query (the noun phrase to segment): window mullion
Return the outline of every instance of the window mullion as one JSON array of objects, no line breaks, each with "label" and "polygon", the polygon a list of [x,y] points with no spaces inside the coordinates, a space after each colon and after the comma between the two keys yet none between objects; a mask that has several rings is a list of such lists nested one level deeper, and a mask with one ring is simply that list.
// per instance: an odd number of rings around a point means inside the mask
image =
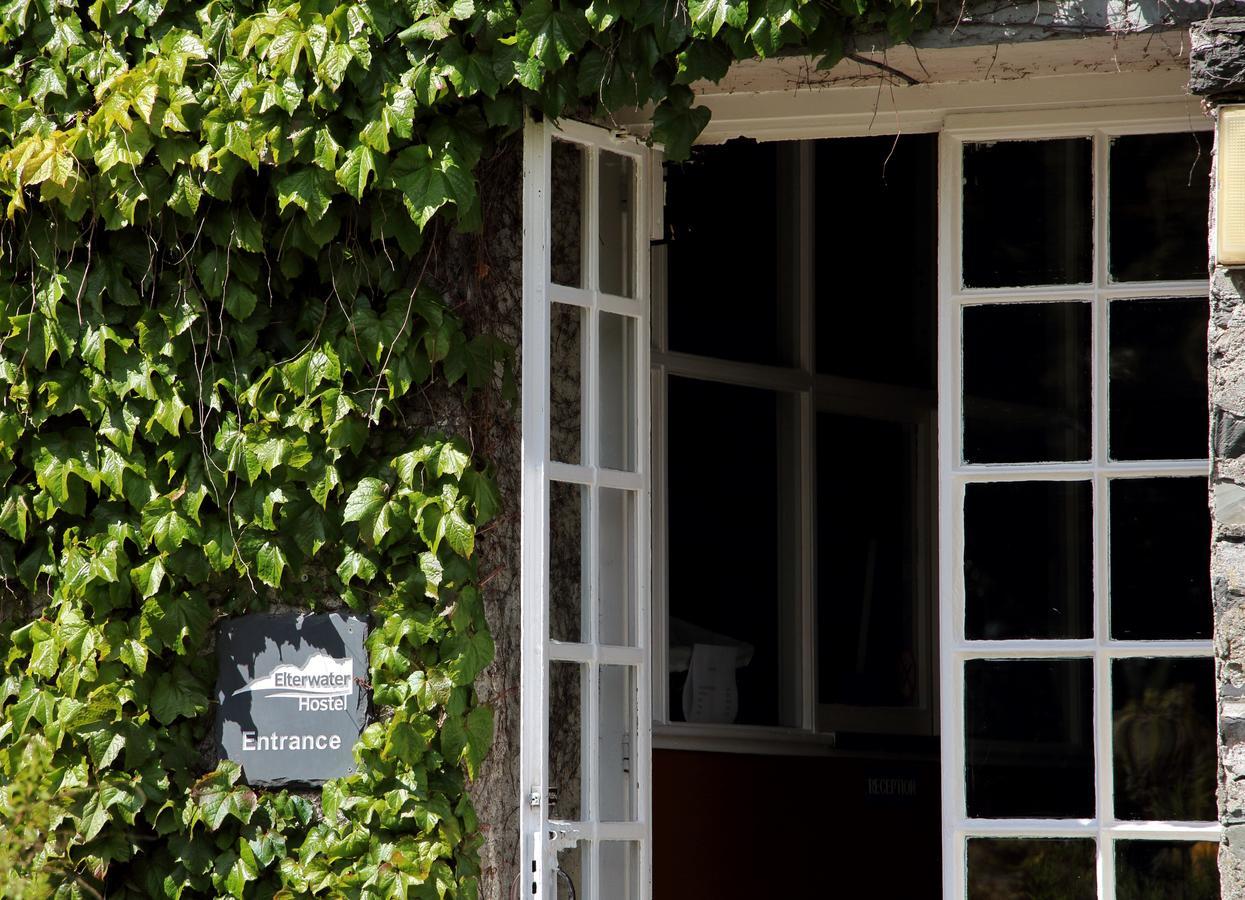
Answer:
[{"label": "window mullion", "polygon": [[652,696],[652,716],[655,723],[664,724],[670,722],[668,681],[669,647],[668,618],[669,614],[667,562],[668,550],[667,526],[668,516],[667,459],[667,379],[664,367],[652,365],[651,411],[652,453],[651,474],[652,479],[651,542],[651,572]]},{"label": "window mullion", "polygon": [[1114,786],[1110,674],[1111,658],[1099,652],[1094,659],[1095,684],[1096,784],[1097,795],[1096,800],[1098,826],[1098,862],[1097,873],[1099,888],[1099,897],[1109,900],[1115,897],[1114,847],[1110,834],[1104,829],[1114,818]]},{"label": "window mullion", "polygon": [[799,321],[797,340],[797,359],[799,367],[811,375],[815,372],[815,200],[816,196],[814,146],[812,141],[801,141],[799,148],[799,178],[796,184],[797,195],[795,199],[798,221],[798,299]]},{"label": "window mullion", "polygon": [[[798,713],[797,724],[805,730],[815,730],[817,726],[817,629],[815,593],[815,532],[813,523],[815,490],[815,458],[814,405],[811,393],[806,389],[799,394],[797,407],[799,542],[798,620],[797,624],[799,668]],[[799,145],[799,177],[796,184],[796,196],[798,248],[798,304],[797,361],[810,382],[814,374],[815,333],[815,162],[813,141],[802,141]]]},{"label": "window mullion", "polygon": [[1098,131],[1093,134],[1094,221],[1093,229],[1095,286],[1099,287],[1109,284],[1109,218],[1108,214],[1109,202],[1109,179],[1108,174],[1110,137],[1104,132]]},{"label": "window mullion", "polygon": [[799,703],[797,724],[805,730],[817,729],[816,637],[817,633],[815,596],[813,501],[816,489],[814,466],[813,403],[809,393],[801,393],[798,397],[799,440],[798,445],[799,468],[798,506],[800,519],[799,528],[800,547],[798,621],[797,628],[800,684],[798,693]]},{"label": "window mullion", "polygon": [[[662,164],[655,162],[651,168],[648,189],[650,220],[653,226],[649,250],[650,270],[650,302],[649,313],[651,348],[649,362],[650,382],[649,431],[651,435],[650,468],[652,490],[649,531],[651,668],[650,677],[651,717],[655,726],[669,723],[668,657],[669,649],[667,579],[667,434],[666,416],[667,372],[659,357],[668,349],[668,248],[663,241],[664,237],[665,172]],[[637,450],[643,445],[644,427],[638,433]],[[640,641],[648,639],[647,635],[639,634]]]}]

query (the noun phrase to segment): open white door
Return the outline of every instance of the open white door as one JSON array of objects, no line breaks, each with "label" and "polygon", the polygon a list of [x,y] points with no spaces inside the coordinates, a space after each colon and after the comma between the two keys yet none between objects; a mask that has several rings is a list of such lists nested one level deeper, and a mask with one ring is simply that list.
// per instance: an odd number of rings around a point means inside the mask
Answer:
[{"label": "open white door", "polygon": [[650,196],[656,155],[634,139],[581,123],[528,122],[524,142],[524,271],[522,369],[522,534],[521,823],[526,861],[519,896],[536,900],[647,900],[650,893],[650,805],[649,442],[648,409]]}]

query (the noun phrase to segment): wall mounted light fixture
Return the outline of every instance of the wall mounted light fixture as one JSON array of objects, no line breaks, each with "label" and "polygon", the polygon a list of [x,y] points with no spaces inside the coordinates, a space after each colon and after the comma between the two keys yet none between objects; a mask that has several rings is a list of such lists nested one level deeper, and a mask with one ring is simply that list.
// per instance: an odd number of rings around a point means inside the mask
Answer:
[{"label": "wall mounted light fixture", "polygon": [[1216,150],[1216,261],[1221,266],[1245,266],[1245,105],[1222,106],[1218,111]]}]

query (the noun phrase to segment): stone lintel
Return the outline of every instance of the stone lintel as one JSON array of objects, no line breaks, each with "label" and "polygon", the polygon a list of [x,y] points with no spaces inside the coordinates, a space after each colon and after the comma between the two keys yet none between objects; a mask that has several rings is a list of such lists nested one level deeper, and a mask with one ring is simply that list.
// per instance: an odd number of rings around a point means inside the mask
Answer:
[{"label": "stone lintel", "polygon": [[1203,97],[1214,104],[1245,99],[1245,17],[1234,16],[1206,20],[1191,26],[1190,72],[1189,89],[1192,94]]}]

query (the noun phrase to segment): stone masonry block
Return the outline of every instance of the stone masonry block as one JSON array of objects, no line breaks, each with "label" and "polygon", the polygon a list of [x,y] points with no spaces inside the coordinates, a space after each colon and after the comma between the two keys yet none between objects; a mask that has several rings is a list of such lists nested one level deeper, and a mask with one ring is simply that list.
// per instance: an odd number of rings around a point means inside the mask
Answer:
[{"label": "stone masonry block", "polygon": [[1226,17],[1207,20],[1194,26],[1191,31],[1190,75],[1189,90],[1195,95],[1213,97],[1226,94],[1245,93],[1245,17]]}]

